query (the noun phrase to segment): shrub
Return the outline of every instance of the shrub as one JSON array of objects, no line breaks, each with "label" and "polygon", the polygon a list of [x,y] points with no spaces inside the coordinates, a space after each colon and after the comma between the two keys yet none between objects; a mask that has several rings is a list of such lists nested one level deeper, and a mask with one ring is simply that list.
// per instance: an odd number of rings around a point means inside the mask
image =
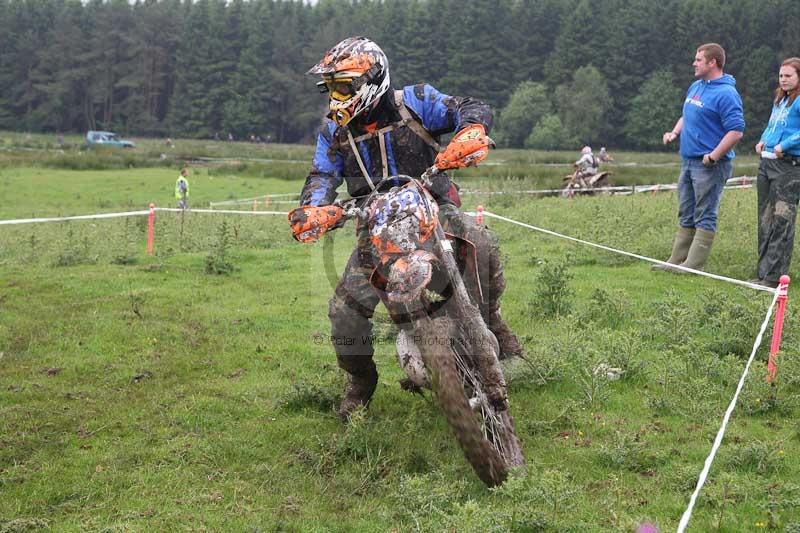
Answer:
[{"label": "shrub", "polygon": [[528,307],[532,314],[547,317],[566,315],[570,313],[572,306],[573,291],[568,285],[573,276],[568,270],[567,262],[545,262],[535,280],[536,286],[533,299],[529,301]]},{"label": "shrub", "polygon": [[228,261],[228,251],[230,244],[230,238],[229,229],[227,224],[224,220],[219,228],[217,240],[215,247],[205,260],[205,270],[206,274],[221,275],[227,275],[232,273],[235,269],[234,265]]},{"label": "shrub", "polygon": [[594,322],[595,324],[611,328],[617,328],[625,320],[630,317],[631,303],[627,294],[623,291],[611,291],[601,288],[596,288],[592,294],[589,303],[581,314],[580,322]]}]

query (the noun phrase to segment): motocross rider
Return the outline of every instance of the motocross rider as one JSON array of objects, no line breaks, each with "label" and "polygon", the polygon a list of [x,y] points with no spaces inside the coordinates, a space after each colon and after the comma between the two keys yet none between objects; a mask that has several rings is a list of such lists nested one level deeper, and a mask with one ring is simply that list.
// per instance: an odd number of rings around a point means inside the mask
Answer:
[{"label": "motocross rider", "polygon": [[584,146],[581,151],[581,157],[573,164],[576,168],[576,178],[584,188],[588,186],[586,180],[597,174],[599,168],[600,162],[594,155],[590,146]]},{"label": "motocross rider", "polygon": [[[345,180],[350,197],[366,196],[381,178],[400,174],[419,177],[437,160],[439,135],[476,127],[484,137],[492,122],[490,106],[471,98],[446,96],[427,84],[407,86],[400,90],[391,90],[387,57],[378,45],[365,37],[349,37],[336,45],[307,73],[322,76],[318,87],[329,94],[329,113],[318,135],[312,167],[301,193],[300,206],[330,206],[335,199],[337,187]],[[373,269],[367,228],[357,228],[358,242],[330,301],[329,316],[332,326],[332,339],[339,366],[348,373],[348,384],[338,412],[344,422],[355,409],[368,404],[376,388],[378,375],[373,359],[371,318],[380,298],[368,281]],[[475,244],[483,298],[479,306],[484,321],[498,340],[501,358],[521,355],[522,347],[500,315],[500,297],[505,287],[497,240],[486,228],[476,225],[472,218],[459,212],[460,201],[456,187],[443,172],[435,177],[430,191],[439,206],[444,230]],[[309,227],[309,207],[290,212],[290,222],[294,236],[300,241]]]}]

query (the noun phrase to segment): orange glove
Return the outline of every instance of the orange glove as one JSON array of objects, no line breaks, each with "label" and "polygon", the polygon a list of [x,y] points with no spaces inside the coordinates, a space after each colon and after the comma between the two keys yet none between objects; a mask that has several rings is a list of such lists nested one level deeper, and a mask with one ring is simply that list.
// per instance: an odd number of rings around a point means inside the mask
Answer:
[{"label": "orange glove", "polygon": [[444,151],[438,154],[434,165],[440,170],[445,170],[473,166],[482,161],[488,156],[488,149],[495,146],[494,141],[486,135],[484,126],[480,124],[473,124],[458,132],[453,138]]},{"label": "orange glove", "polygon": [[326,206],[302,206],[294,209],[288,214],[288,218],[294,238],[298,241],[304,243],[314,242],[326,232],[335,226],[341,221],[344,216],[344,212],[341,207],[333,205]]}]

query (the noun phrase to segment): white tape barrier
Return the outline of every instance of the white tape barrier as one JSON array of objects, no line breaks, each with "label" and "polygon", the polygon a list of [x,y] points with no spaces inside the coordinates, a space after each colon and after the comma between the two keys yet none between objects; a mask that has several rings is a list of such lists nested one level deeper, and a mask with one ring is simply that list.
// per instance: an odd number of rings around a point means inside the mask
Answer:
[{"label": "white tape barrier", "polygon": [[[458,194],[469,195],[490,195],[523,194],[553,194],[564,193],[565,189],[539,189],[535,190],[514,190],[494,191],[462,190]],[[644,192],[638,187],[652,187],[650,186],[611,186],[607,187],[601,187],[589,189],[573,189],[574,195],[584,194],[588,192],[629,192]],[[661,185],[661,190],[667,190],[678,187],[670,184]]]},{"label": "white tape barrier", "polygon": [[751,353],[738,384],[734,395],[727,409],[723,418],[722,424],[716,436],[710,453],[705,461],[704,467],[700,475],[695,489],[690,499],[689,504],[680,521],[677,531],[679,533],[683,533],[685,530],[691,517],[696,501],[709,473],[712,464],[716,454],[722,442],[726,429],[750,368],[761,342],[778,297],[779,293],[776,291],[758,335],[755,340]]},{"label": "white tape barrier", "polygon": [[521,222],[499,215],[486,211],[485,210],[484,215],[490,217],[530,229],[553,236],[605,250],[611,252],[635,258],[656,264],[667,265],[670,269],[674,269],[715,279],[747,287],[753,289],[766,292],[777,293],[777,289],[770,288],[740,280],[693,269],[673,264],[625,251],[594,243],[541,228]]},{"label": "white tape barrier", "polygon": [[75,220],[83,220],[96,219],[115,218],[145,215],[149,214],[149,210],[144,210],[142,211],[135,211],[115,213],[109,213],[60,217],[37,218],[5,220],[0,220],[0,225],[24,224],[29,223],[52,222]]},{"label": "white tape barrier", "polygon": [[[573,193],[577,195],[600,192],[639,193],[677,190],[679,184],[672,183],[668,184],[637,185],[621,186],[612,186],[589,189],[573,189]],[[515,190],[499,191],[482,191],[465,189],[460,191],[460,194],[467,195],[494,195],[517,194],[544,194],[565,193],[564,189]],[[755,178],[746,176],[740,176],[728,180],[725,189],[736,189],[751,188]]]},{"label": "white tape barrier", "polygon": [[[660,189],[658,186],[650,188],[640,190],[637,185],[636,193],[655,192],[659,192],[671,190],[675,190],[678,188],[674,186],[665,187],[661,185]],[[743,189],[749,189],[753,188],[753,184],[745,184],[743,185],[727,185],[722,188],[726,190]],[[633,194],[634,191],[629,190],[627,191],[620,191],[615,194],[620,196]]]},{"label": "white tape barrier", "polygon": [[[7,225],[52,222],[58,222],[76,220],[82,220],[103,219],[149,215],[150,210],[144,210],[140,211],[135,211],[115,213],[108,213],[60,217],[1,220],[0,225]],[[155,211],[197,213],[226,214],[268,215],[281,215],[285,216],[289,213],[280,211],[250,211],[228,210],[194,209],[188,209],[184,210],[177,208],[155,208]]]},{"label": "white tape barrier", "polygon": [[258,215],[281,215],[285,216],[289,213],[280,211],[261,211],[257,210],[253,211],[231,210],[205,209],[188,209],[184,210],[179,208],[156,208],[156,211],[174,212],[197,213],[222,214],[235,214]]}]

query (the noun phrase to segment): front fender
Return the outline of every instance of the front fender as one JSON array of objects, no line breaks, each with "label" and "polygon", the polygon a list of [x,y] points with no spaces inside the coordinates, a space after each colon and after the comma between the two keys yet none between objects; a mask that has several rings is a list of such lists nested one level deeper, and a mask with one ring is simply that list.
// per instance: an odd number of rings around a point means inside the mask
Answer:
[{"label": "front fender", "polygon": [[387,299],[391,302],[406,303],[418,300],[422,292],[431,280],[433,272],[433,263],[439,260],[433,253],[422,250],[416,250],[395,260],[391,265],[387,279],[386,288]]}]

